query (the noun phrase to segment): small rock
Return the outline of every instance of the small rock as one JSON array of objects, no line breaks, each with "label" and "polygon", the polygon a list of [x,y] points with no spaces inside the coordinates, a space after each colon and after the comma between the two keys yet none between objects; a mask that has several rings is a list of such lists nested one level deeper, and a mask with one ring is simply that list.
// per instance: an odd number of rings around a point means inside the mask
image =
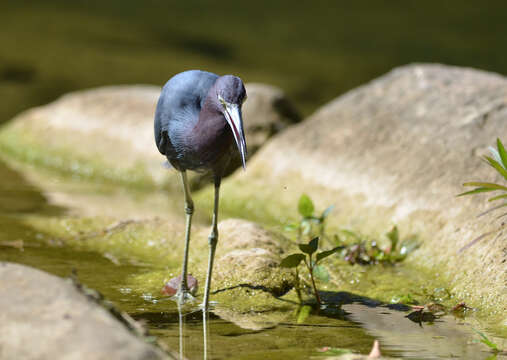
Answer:
[{"label": "small rock", "polygon": [[[164,295],[171,296],[175,295],[179,289],[181,282],[182,276],[180,275],[171,279],[165,284],[161,290]],[[189,291],[191,295],[195,296],[197,292],[198,288],[198,283],[197,279],[190,274],[187,274],[187,286]]]}]

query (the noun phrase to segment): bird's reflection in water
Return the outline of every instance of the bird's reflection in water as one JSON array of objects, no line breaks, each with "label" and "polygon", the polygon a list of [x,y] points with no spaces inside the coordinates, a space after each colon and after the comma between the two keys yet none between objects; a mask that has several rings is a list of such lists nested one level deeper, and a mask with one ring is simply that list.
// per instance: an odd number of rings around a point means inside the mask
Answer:
[{"label": "bird's reflection in water", "polygon": [[209,321],[209,311],[208,311],[204,309],[202,310],[203,316],[203,356],[204,360],[207,360],[208,356],[208,339],[209,327],[208,329],[209,324],[208,319]]},{"label": "bird's reflection in water", "polygon": [[209,351],[208,345],[209,335],[209,311],[200,308],[196,310],[189,312],[184,312],[181,305],[178,305],[179,332],[179,359],[182,360],[188,359],[185,356],[185,351],[186,325],[186,316],[193,314],[198,311],[202,312],[202,316],[203,340],[203,359],[207,360]]}]

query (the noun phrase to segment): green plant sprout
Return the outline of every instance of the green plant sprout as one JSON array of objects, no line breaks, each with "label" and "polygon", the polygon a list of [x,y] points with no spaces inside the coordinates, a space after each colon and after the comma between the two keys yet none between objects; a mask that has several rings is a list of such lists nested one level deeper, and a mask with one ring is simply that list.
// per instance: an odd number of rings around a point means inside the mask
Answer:
[{"label": "green plant sprout", "polygon": [[288,231],[297,231],[297,241],[301,243],[303,236],[312,239],[317,236],[324,237],[325,220],[331,212],[334,207],[334,204],[325,209],[320,216],[315,214],[315,207],[313,202],[309,196],[305,194],[302,194],[298,203],[298,211],[301,216],[301,220],[297,223],[288,224],[284,229]]},{"label": "green plant sprout", "polygon": [[[490,182],[467,182],[462,185],[468,187],[475,187],[475,189],[458,194],[457,196],[473,195],[486,192],[491,192],[496,191],[501,193],[487,199],[490,203],[499,200],[507,199],[507,186],[501,184]],[[497,149],[489,147],[492,157],[488,156],[483,156],[484,161],[493,168],[507,181],[507,153],[503,144],[499,138],[497,138]],[[460,252],[468,248],[489,235],[498,232],[504,225],[503,221],[499,228],[481,235],[460,249]],[[499,205],[493,207],[478,215],[482,216],[490,212],[507,206],[507,200]],[[507,215],[507,213],[505,213],[496,218],[499,219]]]},{"label": "green plant sprout", "polygon": [[473,329],[481,338],[480,340],[476,340],[476,342],[479,342],[484,344],[489,347],[492,353],[496,355],[502,353],[502,354],[506,353],[506,350],[500,349],[498,345],[488,338],[484,333],[473,328]]},{"label": "green plant sprout", "polygon": [[[353,239],[353,242],[348,244],[342,240],[338,234],[333,235],[335,245],[343,249],[340,253],[341,257],[347,262],[351,264],[370,265],[382,263],[383,264],[394,264],[403,260],[414,250],[418,248],[418,244],[414,237],[407,238],[401,242],[398,229],[395,225],[386,235],[390,243],[387,247],[381,248],[375,240],[369,240],[362,236],[352,231],[343,229],[339,232],[347,238]],[[288,224],[284,229],[288,231],[297,231],[297,242],[302,242],[305,238],[309,240],[318,237],[322,241],[324,239],[325,221],[329,214],[333,210],[334,206],[330,206],[323,211],[321,215],[316,215],[314,203],[308,195],[302,194],[298,202],[298,211],[301,216],[301,220],[297,223]],[[325,282],[329,277],[327,269],[322,266],[315,266],[314,271],[315,276]]]},{"label": "green plant sprout", "polygon": [[335,241],[336,245],[343,245],[341,255],[344,260],[350,264],[368,265],[379,264],[394,264],[403,260],[413,251],[419,246],[413,236],[401,241],[397,226],[393,226],[393,228],[385,235],[389,241],[389,245],[382,249],[375,240],[368,241],[359,235],[349,230],[344,230],[340,231],[346,236],[355,240],[352,244],[344,245],[344,243],[338,235],[335,235]]},{"label": "green plant sprout", "polygon": [[[311,282],[317,303],[321,306],[322,302],[316,286],[315,279],[316,276],[324,280],[329,280],[329,275],[325,269],[325,268],[317,266],[319,262],[341,249],[341,245],[330,250],[317,252],[319,243],[319,237],[315,237],[306,244],[303,243],[298,245],[301,252],[289,255],[282,260],[280,266],[287,268],[295,268],[296,284],[295,289],[300,303],[302,303],[300,280],[299,272],[298,268],[302,261],[305,264],[310,276]],[[315,257],[312,256],[316,253]]]}]

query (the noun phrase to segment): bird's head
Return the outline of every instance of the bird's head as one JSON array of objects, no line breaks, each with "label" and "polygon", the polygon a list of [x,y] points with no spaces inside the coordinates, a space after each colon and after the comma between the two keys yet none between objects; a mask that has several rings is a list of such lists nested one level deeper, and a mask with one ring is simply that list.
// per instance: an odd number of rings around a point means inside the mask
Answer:
[{"label": "bird's head", "polygon": [[244,170],[246,167],[246,157],[247,153],[246,142],[244,133],[241,108],[247,97],[245,88],[241,79],[238,77],[231,75],[226,75],[218,78],[216,82],[217,98],[221,109],[227,122],[231,129],[240,153]]}]

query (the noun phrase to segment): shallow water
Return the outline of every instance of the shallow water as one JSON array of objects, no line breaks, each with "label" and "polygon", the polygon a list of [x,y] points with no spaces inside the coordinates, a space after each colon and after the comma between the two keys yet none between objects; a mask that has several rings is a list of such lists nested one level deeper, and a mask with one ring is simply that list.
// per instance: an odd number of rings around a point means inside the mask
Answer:
[{"label": "shallow water", "polygon": [[[205,357],[209,359],[278,359],[282,358],[303,359],[323,354],[318,350],[325,347],[346,348],[358,353],[368,354],[374,339],[379,339],[383,354],[395,357],[420,359],[451,358],[474,359],[488,359],[491,355],[484,345],[472,342],[478,337],[471,328],[483,329],[488,327],[472,317],[465,320],[447,316],[428,322],[417,323],[407,318],[407,307],[395,307],[353,294],[323,291],[323,298],[344,303],[341,311],[331,308],[312,314],[301,323],[297,323],[296,306],[281,299],[280,306],[267,313],[259,314],[255,312],[238,313],[217,304],[203,327],[203,314],[198,308],[189,306],[180,311],[175,303],[159,294],[141,294],[128,286],[130,277],[152,270],[151,265],[121,261],[96,252],[79,250],[65,246],[56,239],[47,239],[47,235],[33,229],[24,224],[23,219],[27,216],[37,215],[49,218],[79,213],[79,207],[72,208],[64,206],[30,183],[25,176],[0,162],[0,261],[12,261],[32,266],[60,276],[68,276],[75,272],[82,283],[98,290],[118,307],[147,325],[151,333],[172,350],[190,359],[199,359]],[[86,196],[83,185],[78,182],[74,186],[62,188],[71,197],[75,191],[83,200]],[[362,287],[375,285],[374,273],[359,277],[358,292]],[[131,202],[131,194],[117,195],[117,200],[110,211],[119,204]],[[401,266],[387,276],[413,276]],[[277,321],[255,322],[261,315],[268,319],[271,317]],[[384,280],[378,275],[376,282],[380,285]],[[109,196],[107,190],[103,195],[105,200]]]}]

